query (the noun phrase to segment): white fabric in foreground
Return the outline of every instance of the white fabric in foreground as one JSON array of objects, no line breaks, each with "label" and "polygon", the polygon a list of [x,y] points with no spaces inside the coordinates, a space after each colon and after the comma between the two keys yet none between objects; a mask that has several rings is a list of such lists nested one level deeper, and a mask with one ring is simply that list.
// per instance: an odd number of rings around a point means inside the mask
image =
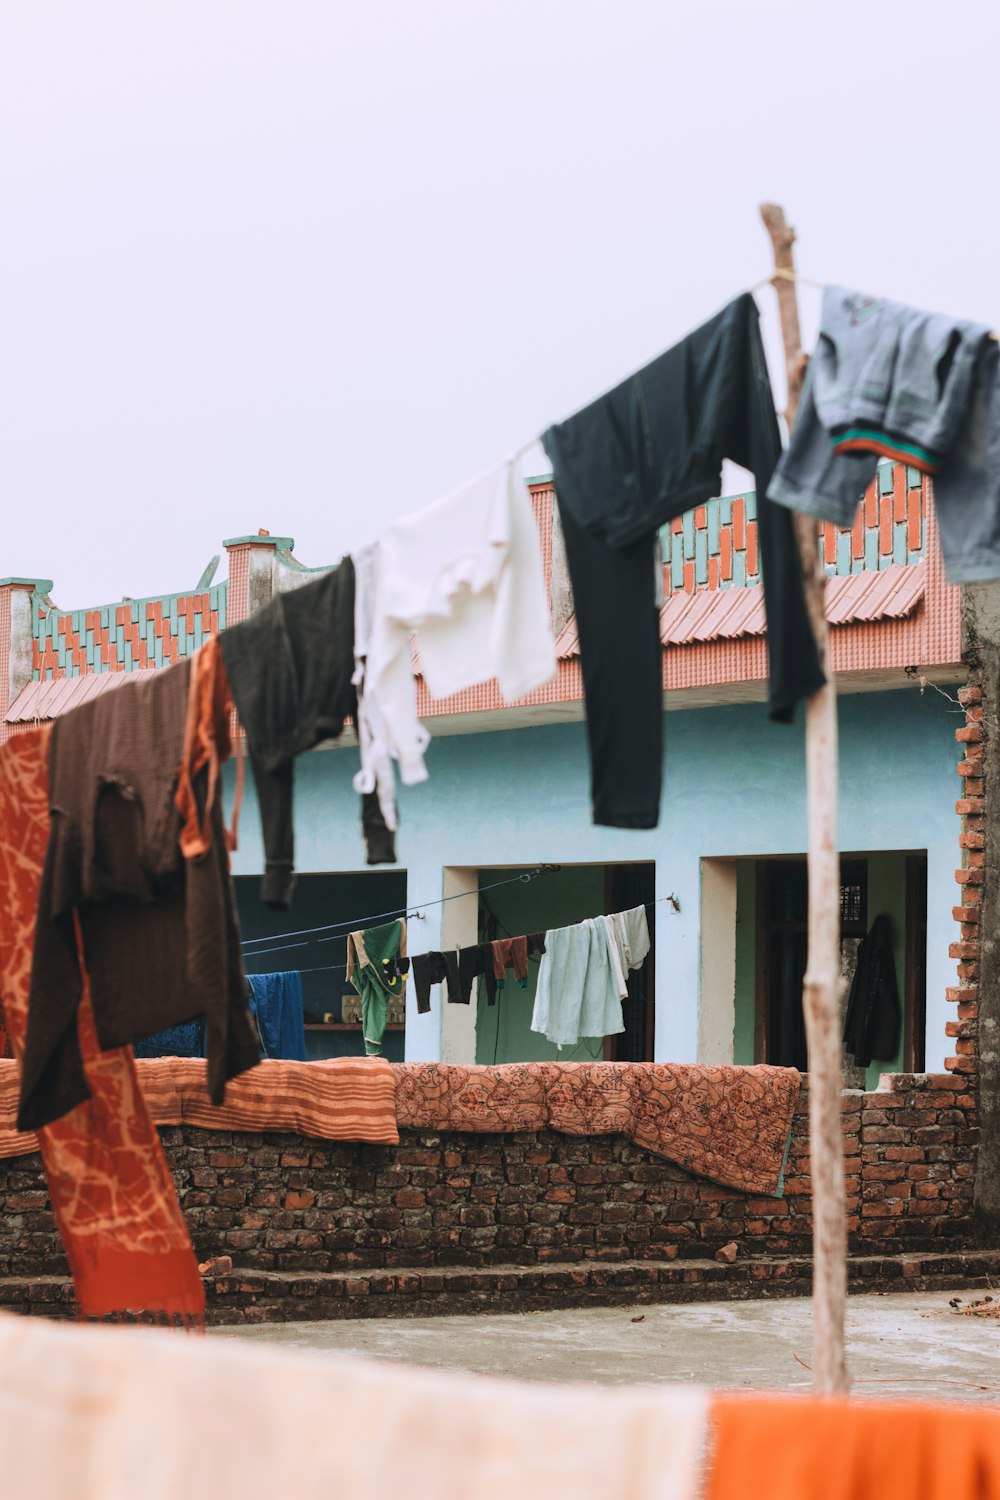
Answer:
[{"label": "white fabric in foreground", "polygon": [[0,1446],[3,1500],[274,1500],[399,1500],[668,1500],[693,1500],[699,1491],[709,1396],[700,1388],[615,1388],[527,1383],[419,1369],[349,1356],[250,1346],[240,1341],[148,1329],[61,1325],[35,1318],[0,1314]]}]

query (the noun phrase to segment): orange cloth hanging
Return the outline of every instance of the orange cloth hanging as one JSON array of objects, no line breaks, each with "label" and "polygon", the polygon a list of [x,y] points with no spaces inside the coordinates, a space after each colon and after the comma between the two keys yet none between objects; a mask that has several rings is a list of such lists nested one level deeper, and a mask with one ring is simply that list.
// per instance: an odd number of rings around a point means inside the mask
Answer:
[{"label": "orange cloth hanging", "polygon": [[983,1500],[1000,1494],[1000,1410],[914,1403],[866,1402],[778,1395],[716,1395],[710,1417],[710,1457],[704,1500],[857,1500]]},{"label": "orange cloth hanging", "polygon": [[[179,770],[175,804],[184,821],[179,840],[181,850],[186,859],[202,858],[208,851],[211,841],[211,814],[218,788],[220,766],[232,754],[233,744],[230,730],[233,702],[218,637],[213,635],[193,656],[183,755]],[[237,846],[238,819],[243,795],[244,769],[241,738],[237,737],[237,782],[231,825],[226,837],[227,847],[231,853]],[[194,786],[194,778],[207,765],[208,771],[205,805],[200,817]]]},{"label": "orange cloth hanging", "polygon": [[[84,1070],[92,1097],[38,1133],[51,1202],[73,1276],[80,1310],[84,1317],[102,1317],[123,1311],[204,1324],[204,1294],[189,1233],[163,1151],[140,1089],[131,1048],[99,1049],[77,928],[83,988],[78,1017],[78,1032]],[[49,836],[48,757],[50,727],[17,735],[0,748],[0,979],[3,1011],[15,1058],[24,1051],[38,889]]]}]

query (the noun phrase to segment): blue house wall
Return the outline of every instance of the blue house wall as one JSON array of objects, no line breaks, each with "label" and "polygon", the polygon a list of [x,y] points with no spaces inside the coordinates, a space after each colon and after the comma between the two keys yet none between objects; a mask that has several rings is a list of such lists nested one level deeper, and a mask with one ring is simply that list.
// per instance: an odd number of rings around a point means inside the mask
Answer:
[{"label": "blue house wall", "polygon": [[[657,897],[676,892],[682,911],[657,907],[655,1060],[698,1061],[702,860],[804,853],[807,844],[802,726],[772,725],[762,704],[669,712],[666,716],[664,792],[659,828],[648,831],[595,828],[590,820],[585,726],[581,723],[435,738],[428,753],[429,783],[400,790],[399,858],[406,873],[407,902],[424,913],[409,922],[411,952],[440,946],[442,917],[443,871],[450,866],[485,872],[507,866],[655,861]],[[955,981],[948,953],[959,825],[956,814],[955,709],[941,695],[913,690],[840,696],[840,848],[853,851],[926,850],[928,874],[926,1069],[940,1072],[947,1049],[945,988]],[[365,871],[356,795],[350,787],[358,752],[351,746],[313,752],[296,763],[296,861],[301,872]],[[407,1004],[406,1057],[434,1061],[442,1054],[442,1015],[436,992],[430,1015],[417,1016],[412,994]],[[244,875],[262,870],[263,857],[250,775],[233,873]],[[302,926],[291,908],[286,931]],[[226,783],[231,797],[233,769],[229,764]]]}]

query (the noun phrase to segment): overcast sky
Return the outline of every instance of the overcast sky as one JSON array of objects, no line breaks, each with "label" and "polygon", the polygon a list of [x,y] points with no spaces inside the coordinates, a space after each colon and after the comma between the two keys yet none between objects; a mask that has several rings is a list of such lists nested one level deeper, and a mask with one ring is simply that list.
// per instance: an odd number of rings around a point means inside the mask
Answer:
[{"label": "overcast sky", "polygon": [[[304,563],[330,563],[392,518],[433,500],[620,379],[769,272],[769,245],[756,214],[760,199],[782,201],[798,231],[802,273],[1000,324],[1000,5],[917,0],[428,0],[8,0],[0,6],[0,483],[4,505],[0,575],[49,576],[63,608],[191,587],[223,538],[258,530],[293,536]],[[773,293],[759,294],[772,352],[778,354]],[[820,294],[802,289],[805,329],[814,333]]]}]

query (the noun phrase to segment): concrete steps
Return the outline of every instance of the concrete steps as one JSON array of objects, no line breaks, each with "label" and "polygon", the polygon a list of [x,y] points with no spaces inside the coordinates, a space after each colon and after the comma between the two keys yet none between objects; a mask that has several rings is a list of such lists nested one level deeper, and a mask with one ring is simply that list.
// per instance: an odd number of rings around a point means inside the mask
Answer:
[{"label": "concrete steps", "polygon": [[[811,1260],[807,1257],[737,1259],[733,1264],[693,1259],[557,1263],[540,1266],[449,1267],[325,1272],[267,1272],[236,1269],[206,1282],[208,1322],[215,1324],[441,1315],[485,1311],[513,1312],[590,1305],[626,1305],[664,1302],[808,1295],[811,1288]],[[1000,1250],[965,1249],[851,1257],[848,1279],[852,1292],[929,1291],[986,1287],[1000,1280]],[[70,1317],[74,1311],[72,1284],[66,1277],[0,1278],[0,1310]]]}]

